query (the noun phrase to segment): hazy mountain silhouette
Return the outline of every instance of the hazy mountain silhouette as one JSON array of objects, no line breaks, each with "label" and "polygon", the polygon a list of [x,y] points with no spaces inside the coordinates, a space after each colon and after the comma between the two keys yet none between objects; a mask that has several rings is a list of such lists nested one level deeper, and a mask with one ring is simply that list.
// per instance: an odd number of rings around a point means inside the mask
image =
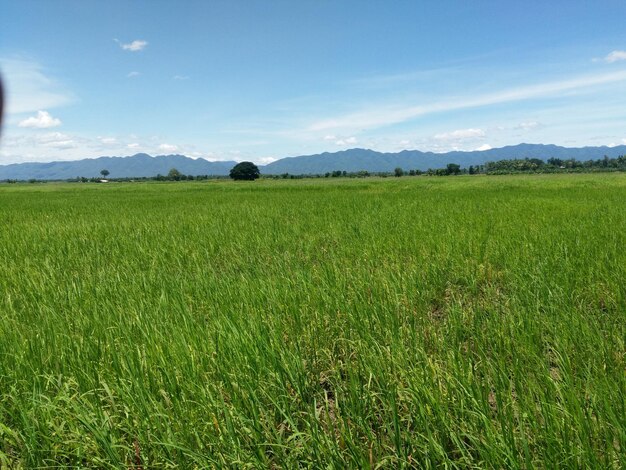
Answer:
[{"label": "hazy mountain silhouette", "polygon": [[25,163],[0,166],[0,180],[7,179],[40,179],[44,180],[65,179],[80,177],[100,177],[100,171],[104,169],[109,170],[109,178],[140,177],[151,177],[159,174],[166,175],[170,169],[175,168],[183,174],[202,175],[227,175],[229,171],[237,162],[231,161],[210,162],[204,159],[194,159],[181,155],[167,155],[153,157],[147,154],[140,153],[132,156],[124,157],[103,157],[73,161],[59,161],[47,163]]},{"label": "hazy mountain silhouette", "polygon": [[406,170],[414,169],[425,170],[445,167],[449,163],[456,163],[464,167],[483,164],[489,161],[518,158],[537,158],[546,160],[552,157],[563,159],[573,158],[580,160],[598,159],[605,156],[614,157],[626,154],[626,146],[606,147],[565,148],[554,145],[532,144],[521,144],[510,146],[482,151],[472,151],[466,152],[456,151],[444,153],[423,152],[416,150],[406,150],[396,153],[382,153],[365,149],[353,149],[331,153],[286,158],[273,162],[260,170],[265,174],[280,174],[284,173],[297,174],[317,174],[339,170],[353,172],[364,170],[372,172],[393,171],[397,166]]},{"label": "hazy mountain silhouette", "polygon": [[[437,153],[414,150],[406,150],[396,153],[384,153],[358,148],[331,153],[327,152],[319,154],[284,158],[264,166],[259,166],[262,174],[321,174],[338,170],[350,172],[364,171],[375,172],[392,172],[397,166],[406,170],[414,169],[425,170],[431,168],[443,168],[449,163],[456,163],[464,167],[483,164],[489,161],[518,158],[538,158],[544,160],[551,158],[586,160],[626,155],[626,145],[611,147],[597,147],[567,148],[554,145],[532,144],[521,144],[481,151]],[[203,159],[194,159],[180,155],[165,155],[153,157],[146,154],[138,154],[127,157],[104,157],[71,161],[59,161],[47,163],[23,163],[0,166],[0,180],[13,179],[23,180],[34,179],[49,180],[82,177],[99,177],[102,169],[110,171],[109,178],[138,177],[150,177],[159,174],[165,175],[174,167],[183,174],[200,175],[227,175],[236,162],[232,161],[211,162]]]}]

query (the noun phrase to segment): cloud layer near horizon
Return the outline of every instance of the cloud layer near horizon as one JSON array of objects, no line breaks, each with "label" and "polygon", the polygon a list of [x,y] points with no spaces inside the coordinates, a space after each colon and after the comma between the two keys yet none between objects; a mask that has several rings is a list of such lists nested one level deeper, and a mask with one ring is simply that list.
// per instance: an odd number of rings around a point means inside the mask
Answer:
[{"label": "cloud layer near horizon", "polygon": [[412,119],[430,114],[499,104],[561,95],[564,93],[606,84],[618,82],[626,82],[626,70],[592,75],[585,75],[574,78],[506,89],[496,92],[475,96],[471,95],[454,97],[445,97],[438,101],[422,104],[399,106],[381,104],[375,107],[339,116],[316,121],[308,126],[308,131],[332,131],[336,130],[351,131],[378,128],[408,121]]}]

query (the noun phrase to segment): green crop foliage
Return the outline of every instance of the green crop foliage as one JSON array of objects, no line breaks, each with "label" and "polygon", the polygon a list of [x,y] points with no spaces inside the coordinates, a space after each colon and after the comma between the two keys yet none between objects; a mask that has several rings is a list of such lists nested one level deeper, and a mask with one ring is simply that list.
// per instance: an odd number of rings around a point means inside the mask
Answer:
[{"label": "green crop foliage", "polygon": [[244,182],[0,185],[0,467],[185,468],[403,468],[623,468],[626,464],[626,178],[623,174],[484,177],[291,180]]}]

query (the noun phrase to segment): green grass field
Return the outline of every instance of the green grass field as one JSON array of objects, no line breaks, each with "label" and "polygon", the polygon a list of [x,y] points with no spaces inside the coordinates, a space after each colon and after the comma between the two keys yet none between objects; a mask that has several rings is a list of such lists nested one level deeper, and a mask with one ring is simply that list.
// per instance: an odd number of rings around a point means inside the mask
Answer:
[{"label": "green grass field", "polygon": [[380,467],[623,468],[626,464],[626,174],[538,176],[297,180],[245,182],[1,185],[0,194],[0,467],[123,467],[376,468]]}]

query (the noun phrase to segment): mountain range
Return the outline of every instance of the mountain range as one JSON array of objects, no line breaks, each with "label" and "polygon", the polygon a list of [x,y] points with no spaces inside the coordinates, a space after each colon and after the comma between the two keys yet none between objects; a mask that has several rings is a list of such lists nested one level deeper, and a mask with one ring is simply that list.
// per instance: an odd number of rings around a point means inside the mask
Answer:
[{"label": "mountain range", "polygon": [[[262,174],[321,174],[338,170],[350,172],[366,171],[373,172],[391,172],[396,168],[426,170],[430,168],[443,168],[449,163],[455,163],[465,167],[472,165],[480,165],[490,161],[519,158],[536,158],[544,160],[551,158],[585,160],[602,158],[606,156],[613,158],[626,154],[626,145],[611,147],[604,146],[600,147],[567,148],[554,145],[532,144],[521,144],[481,151],[456,151],[444,153],[423,152],[416,150],[406,150],[396,153],[383,153],[365,149],[356,148],[337,152],[284,158],[259,167]],[[60,180],[79,177],[99,177],[101,170],[106,169],[112,178],[150,177],[160,174],[167,175],[170,169],[176,168],[181,174],[227,176],[236,161],[210,161],[203,159],[195,159],[180,155],[163,155],[153,157],[143,153],[131,156],[89,158],[73,161],[58,161],[47,163],[24,163],[0,165],[0,180],[14,179],[21,180],[35,179],[44,180]]]}]

